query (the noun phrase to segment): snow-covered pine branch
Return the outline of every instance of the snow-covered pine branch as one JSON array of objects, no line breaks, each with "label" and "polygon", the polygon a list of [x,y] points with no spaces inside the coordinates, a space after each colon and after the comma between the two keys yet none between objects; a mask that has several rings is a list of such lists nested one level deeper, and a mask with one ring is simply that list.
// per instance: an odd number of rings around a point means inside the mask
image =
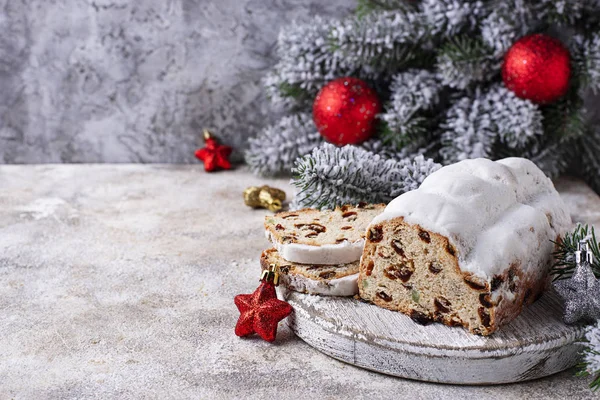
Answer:
[{"label": "snow-covered pine branch", "polygon": [[525,146],[535,138],[543,135],[542,114],[538,106],[531,102],[517,97],[514,92],[509,90],[501,84],[492,87],[486,94],[486,101],[497,133],[501,142],[505,144],[510,148],[521,148]]},{"label": "snow-covered pine branch", "polygon": [[274,106],[281,108],[296,104],[296,99],[303,100],[309,103],[323,84],[334,78],[350,73],[357,66],[348,64],[348,60],[338,51],[331,49],[329,45],[329,36],[332,30],[340,21],[316,17],[309,23],[294,23],[279,33],[277,45],[277,53],[279,60],[272,70],[265,76],[264,83],[267,94]]},{"label": "snow-covered pine branch", "polygon": [[590,7],[594,1],[582,0],[575,1],[569,0],[536,0],[534,3],[534,11],[539,17],[544,19],[550,23],[559,24],[573,24],[584,16],[584,13],[594,11]]},{"label": "snow-covered pine branch", "polygon": [[[499,72],[504,54],[516,40],[537,26],[535,21],[539,14],[533,3],[529,0],[507,0],[500,2],[462,1],[454,0],[427,0],[433,3],[438,3],[438,8],[445,4],[449,7],[470,12],[461,18],[455,17],[456,21],[461,21],[463,25],[477,27],[476,29],[463,28],[459,35],[449,35],[446,43],[442,45],[437,53],[437,70],[445,85],[462,90],[474,83],[489,81],[493,79]],[[436,10],[432,5],[431,9]]]},{"label": "snow-covered pine branch", "polygon": [[587,38],[582,35],[577,35],[572,38],[572,43],[571,50],[576,68],[576,72],[581,84],[582,88],[591,88],[595,93],[600,92],[600,32],[592,32]]},{"label": "snow-covered pine branch", "polygon": [[257,137],[249,139],[249,147],[245,154],[246,161],[254,173],[263,176],[271,176],[290,173],[296,159],[309,153],[323,141],[321,135],[316,131],[311,114],[303,113],[283,117],[279,122],[264,129]]},{"label": "snow-covered pine branch", "polygon": [[484,44],[494,50],[494,56],[497,58],[501,58],[517,39],[521,36],[522,30],[518,28],[513,19],[508,15],[497,10],[495,10],[484,19],[481,24],[481,33]]},{"label": "snow-covered pine branch", "polygon": [[535,0],[502,0],[504,1],[495,2],[492,9],[489,11],[495,11],[512,21],[514,26],[522,29],[522,33],[534,31],[544,22],[540,20],[545,15],[543,10],[541,10],[535,5],[540,3]]},{"label": "snow-covered pine branch", "polygon": [[347,18],[332,27],[330,37],[330,45],[333,50],[342,54],[347,63],[360,67],[362,76],[377,77],[386,73],[392,72],[412,61],[418,56],[415,52],[415,44],[423,34],[423,28],[420,14],[416,11],[407,8],[393,11],[375,11],[365,15],[361,18]]},{"label": "snow-covered pine branch", "polygon": [[426,22],[428,29],[428,33],[434,35],[441,35],[449,37],[466,30],[470,30],[477,25],[478,20],[484,12],[483,1],[434,0],[422,0],[420,8]]},{"label": "snow-covered pine branch", "polygon": [[424,70],[413,69],[396,75],[391,84],[391,98],[380,118],[387,124],[387,128],[382,134],[383,140],[397,148],[401,148],[408,144],[425,137],[430,127],[430,119],[425,117],[423,112],[429,110],[439,102],[439,95],[443,88],[439,80],[434,73]]},{"label": "snow-covered pine branch", "polygon": [[[293,114],[307,111],[319,89],[331,79],[347,75],[367,80],[387,102],[380,126],[379,136],[339,154],[330,149],[325,156],[317,151],[319,162],[309,156],[295,166],[306,171],[304,182],[316,170],[332,175],[337,161],[356,166],[355,154],[351,155],[352,162],[343,159],[350,152],[358,152],[370,161],[362,177],[368,185],[380,171],[372,157],[380,154],[379,165],[421,152],[447,163],[474,157],[499,158],[512,155],[529,157],[548,174],[555,176],[574,166],[598,192],[600,183],[597,172],[600,168],[600,133],[593,120],[586,115],[583,100],[588,88],[600,93],[600,0],[505,0],[497,3],[480,0],[361,0],[356,14],[342,20],[315,18],[307,23],[286,26],[278,40],[279,61],[265,80],[268,94],[276,107],[284,106]],[[522,36],[538,32],[567,32],[560,38],[570,49],[573,68],[569,92],[559,100],[541,107],[519,98],[503,87],[499,74],[504,54]],[[247,158],[254,171],[270,174],[289,171],[296,156],[307,152],[322,142],[313,125],[309,114],[286,120],[264,131],[251,145]],[[357,192],[343,185],[336,187],[312,175],[314,180],[298,198],[304,204],[318,204],[319,193],[324,193],[328,205],[337,202],[331,199],[349,192],[348,198],[359,197]],[[577,149],[579,157],[572,156],[571,149]]]},{"label": "snow-covered pine branch", "polygon": [[380,202],[387,203],[400,194],[417,188],[426,176],[441,167],[430,159],[426,159],[422,156],[400,160],[386,159],[378,155],[355,146],[337,147],[328,143],[324,143],[308,155],[298,160],[293,170],[294,177],[292,183],[296,188],[295,198],[291,207],[295,209],[304,207],[333,208],[338,205],[357,203],[362,201],[375,203]]},{"label": "snow-covered pine branch", "polygon": [[[257,137],[249,139],[249,146],[245,154],[245,159],[252,172],[260,176],[279,176],[291,174],[292,168],[297,159],[309,153],[324,142],[323,138],[317,131],[311,115],[307,113],[302,113],[286,116],[273,125],[266,127]],[[370,139],[356,146],[368,151],[377,154],[386,159],[403,158],[410,154],[408,147],[400,151],[378,139]]]},{"label": "snow-covered pine branch", "polygon": [[487,46],[480,37],[475,37],[468,35],[463,35],[450,38],[439,50],[436,59],[436,71],[443,84],[452,88],[463,90],[472,84],[489,80],[500,70],[501,64],[501,60],[495,57],[495,50]]},{"label": "snow-covered pine branch", "polygon": [[495,136],[491,128],[492,123],[490,115],[488,114],[481,95],[475,95],[474,99],[468,97],[464,97],[455,102],[446,113],[446,120],[442,123],[441,127],[444,131],[442,135],[442,147],[440,151],[445,164],[450,164],[465,159],[483,157],[488,157],[491,152],[492,146]]},{"label": "snow-covered pine branch", "polygon": [[537,136],[543,134],[542,115],[538,107],[529,101],[521,99],[502,85],[497,84],[484,93],[478,91],[471,97],[464,97],[460,99],[448,110],[445,122],[441,125],[444,131],[442,135],[443,148],[440,150],[446,164],[470,158],[485,157],[490,158],[492,154],[492,147],[497,140],[514,150],[522,147]]},{"label": "snow-covered pine branch", "polygon": [[372,138],[358,145],[361,148],[369,152],[380,155],[383,159],[401,159],[413,154],[413,153],[417,153],[415,146],[406,146],[399,150],[394,146],[392,146],[379,139],[374,139]]}]

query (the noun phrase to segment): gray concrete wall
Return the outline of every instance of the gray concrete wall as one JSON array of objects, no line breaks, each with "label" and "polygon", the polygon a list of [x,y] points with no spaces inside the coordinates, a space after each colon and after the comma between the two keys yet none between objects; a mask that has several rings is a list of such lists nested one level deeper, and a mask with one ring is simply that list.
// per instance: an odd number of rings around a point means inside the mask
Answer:
[{"label": "gray concrete wall", "polygon": [[266,106],[259,80],[274,61],[274,45],[279,29],[295,19],[302,20],[314,15],[342,15],[355,5],[355,0],[32,0],[24,1],[0,0],[0,163],[81,162],[189,162],[194,160],[193,151],[200,142],[202,127],[213,127],[232,145],[239,147],[265,123]]}]

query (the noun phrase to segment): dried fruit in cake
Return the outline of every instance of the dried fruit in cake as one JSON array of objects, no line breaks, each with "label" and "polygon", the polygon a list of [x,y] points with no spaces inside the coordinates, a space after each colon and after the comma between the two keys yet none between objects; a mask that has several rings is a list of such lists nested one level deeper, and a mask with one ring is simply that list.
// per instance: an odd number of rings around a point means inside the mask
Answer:
[{"label": "dried fruit in cake", "polygon": [[296,211],[282,212],[265,218],[265,227],[267,237],[285,260],[298,263],[335,265],[354,262],[359,260],[362,253],[367,227],[373,218],[380,214],[386,205],[380,204],[360,204],[356,206],[347,205],[331,210],[325,210],[305,209]]},{"label": "dried fruit in cake", "polygon": [[522,158],[509,158],[495,162],[485,159],[466,160],[440,169],[426,178],[419,189],[403,194],[389,204],[385,211],[373,220],[369,228],[360,267],[359,281],[360,297],[382,307],[403,312],[419,323],[437,321],[451,326],[462,325],[475,334],[488,335],[518,316],[524,306],[537,298],[547,285],[549,269],[552,263],[553,240],[567,232],[572,223],[567,209],[549,178],[530,161]]},{"label": "dried fruit in cake", "polygon": [[270,264],[274,264],[279,265],[280,277],[280,282],[289,289],[295,291],[304,293],[337,296],[355,296],[358,292],[357,281],[358,277],[359,263],[358,261],[352,263],[337,265],[323,265],[301,264],[294,263],[284,260],[279,254],[276,249],[268,249],[263,252],[261,258],[261,266],[263,270],[268,269]]}]

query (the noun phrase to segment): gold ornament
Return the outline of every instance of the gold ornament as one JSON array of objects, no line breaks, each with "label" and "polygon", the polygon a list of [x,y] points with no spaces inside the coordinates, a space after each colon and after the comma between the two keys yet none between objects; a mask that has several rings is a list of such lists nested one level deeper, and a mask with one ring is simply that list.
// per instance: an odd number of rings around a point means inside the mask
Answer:
[{"label": "gold ornament", "polygon": [[272,281],[275,287],[279,285],[279,266],[273,263],[269,265],[269,269],[267,269],[263,270],[261,276],[260,280],[263,281],[267,281],[265,282]]},{"label": "gold ornament", "polygon": [[246,205],[255,208],[265,208],[273,212],[276,212],[282,209],[283,201],[285,201],[286,195],[284,191],[265,185],[261,187],[248,187],[244,192],[244,201]]}]

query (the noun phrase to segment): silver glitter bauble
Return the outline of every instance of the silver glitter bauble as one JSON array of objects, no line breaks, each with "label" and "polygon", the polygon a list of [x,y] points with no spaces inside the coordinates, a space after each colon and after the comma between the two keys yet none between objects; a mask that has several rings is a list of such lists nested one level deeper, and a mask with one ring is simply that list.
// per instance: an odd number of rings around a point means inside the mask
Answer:
[{"label": "silver glitter bauble", "polygon": [[590,264],[587,262],[582,262],[576,266],[573,276],[569,279],[561,280],[554,283],[555,289],[565,301],[564,323],[571,324],[581,320],[590,321],[600,318],[600,281],[595,277]]}]

